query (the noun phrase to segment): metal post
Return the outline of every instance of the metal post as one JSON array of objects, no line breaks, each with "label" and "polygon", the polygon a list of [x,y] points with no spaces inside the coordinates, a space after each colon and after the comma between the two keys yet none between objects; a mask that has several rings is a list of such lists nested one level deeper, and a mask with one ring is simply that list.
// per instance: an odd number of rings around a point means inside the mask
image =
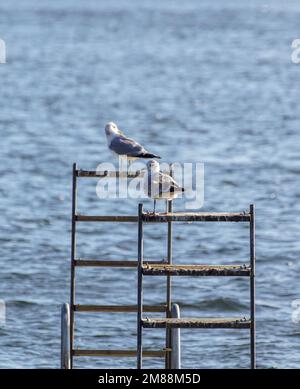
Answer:
[{"label": "metal post", "polygon": [[72,216],[71,239],[71,268],[70,291],[70,340],[69,344],[70,348],[70,368],[73,369],[73,355],[72,351],[74,348],[74,316],[75,294],[75,268],[76,246],[76,215],[77,193],[77,167],[75,162],[73,165],[72,196]]},{"label": "metal post", "polygon": [[[180,328],[172,328],[171,333],[171,350],[172,348],[171,355],[170,368],[173,369],[181,369],[181,345],[180,332]],[[180,309],[178,304],[174,304],[172,305],[171,316],[173,318],[180,318]]]},{"label": "metal post", "polygon": [[143,214],[143,204],[139,204],[138,211],[138,285],[137,308],[137,369],[142,369],[142,324],[143,302],[142,278],[143,253],[143,218],[142,220]]},{"label": "metal post", "polygon": [[70,309],[69,304],[65,303],[63,303],[61,309],[61,369],[70,369],[71,367],[71,362],[70,341]]},{"label": "metal post", "polygon": [[[166,315],[169,319],[171,317],[172,303],[172,286],[171,282],[172,282],[171,276],[167,275],[167,283],[166,287],[167,287],[166,297],[167,305]],[[167,263],[172,265],[172,222],[168,222],[168,228],[167,251]],[[167,327],[166,330],[166,349],[171,348],[171,337],[172,329]],[[170,353],[166,353],[165,366],[166,370],[171,368],[171,357]],[[173,209],[173,205],[172,201],[167,201],[167,213],[171,213]],[[169,166],[170,176],[173,177],[173,168],[171,163]]]},{"label": "metal post", "polygon": [[[166,297],[167,305],[166,315],[169,319],[171,316],[172,303],[171,282],[171,276],[167,275],[167,293]],[[172,264],[172,222],[168,222],[168,231],[167,254],[167,262],[168,264]],[[171,347],[171,328],[166,327],[166,347],[167,349]],[[170,353],[166,353],[165,366],[166,370],[171,368],[171,357]],[[168,201],[167,204],[167,211],[168,213],[172,212],[173,206],[172,201]]]},{"label": "metal post", "polygon": [[250,332],[251,342],[251,369],[256,369],[256,355],[255,334],[256,330],[255,317],[255,262],[256,258],[255,249],[255,205],[251,204],[250,207],[250,214],[251,218],[250,223],[250,263],[251,267],[250,288],[250,300],[251,310],[250,308],[251,314],[251,328]]}]

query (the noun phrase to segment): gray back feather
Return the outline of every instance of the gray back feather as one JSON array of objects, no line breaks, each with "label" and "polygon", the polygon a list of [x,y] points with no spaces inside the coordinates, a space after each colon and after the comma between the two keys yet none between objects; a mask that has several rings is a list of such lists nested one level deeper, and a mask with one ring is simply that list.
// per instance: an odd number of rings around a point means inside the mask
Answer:
[{"label": "gray back feather", "polygon": [[119,136],[121,137],[115,137],[112,141],[109,147],[111,150],[120,155],[126,155],[130,157],[137,157],[144,153],[145,153],[146,150],[140,144],[133,140],[124,136]]}]

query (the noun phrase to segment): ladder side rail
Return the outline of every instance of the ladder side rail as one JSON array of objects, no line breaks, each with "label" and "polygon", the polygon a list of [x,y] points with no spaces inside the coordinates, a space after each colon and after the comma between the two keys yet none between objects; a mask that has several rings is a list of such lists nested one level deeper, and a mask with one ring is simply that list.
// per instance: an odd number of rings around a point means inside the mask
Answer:
[{"label": "ladder side rail", "polygon": [[137,307],[138,305],[137,314],[137,369],[142,369],[142,332],[143,330],[142,325],[143,303],[143,296],[142,281],[143,273],[142,275],[143,257],[143,204],[139,204],[138,211],[138,273],[138,281],[137,279],[138,284]]},{"label": "ladder side rail", "polygon": [[250,213],[251,217],[250,222],[250,263],[251,267],[250,286],[250,306],[251,304],[250,310],[251,324],[250,335],[251,341],[250,339],[251,355],[251,369],[256,369],[256,349],[255,340],[256,334],[255,311],[255,267],[256,255],[255,250],[256,252],[255,235],[255,205],[251,204],[250,207]]},{"label": "ladder side rail", "polygon": [[[166,282],[167,292],[166,296],[167,304],[166,316],[170,318],[171,317],[172,303],[172,279],[170,275],[168,275],[167,278]],[[167,262],[168,264],[172,264],[172,248],[173,230],[172,221],[168,221],[168,231],[167,254]],[[171,329],[167,327],[166,330],[166,348],[170,348],[171,346]],[[166,358],[165,365],[166,369],[170,369],[171,367],[171,357],[170,353],[166,353]],[[172,201],[167,201],[167,212],[172,212],[173,206]],[[172,176],[172,171],[171,174]]]},{"label": "ladder side rail", "polygon": [[76,246],[76,218],[77,196],[77,167],[75,162],[73,165],[72,190],[72,213],[71,236],[71,265],[70,288],[70,340],[69,344],[70,348],[70,364],[71,370],[73,367],[73,354],[72,350],[74,349],[74,316],[75,294],[75,268]]}]

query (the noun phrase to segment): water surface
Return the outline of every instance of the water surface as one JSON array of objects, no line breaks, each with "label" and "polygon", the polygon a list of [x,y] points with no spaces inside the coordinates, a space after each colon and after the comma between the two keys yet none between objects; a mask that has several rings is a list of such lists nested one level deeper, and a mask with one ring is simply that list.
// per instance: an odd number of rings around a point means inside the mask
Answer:
[{"label": "water surface", "polygon": [[[60,304],[69,300],[69,282],[71,179],[72,162],[76,161],[81,168],[94,169],[100,161],[111,160],[103,134],[104,124],[111,119],[134,137],[168,160],[199,162],[205,163],[205,211],[245,211],[253,201],[257,208],[257,362],[259,367],[299,368],[299,325],[291,322],[291,302],[299,296],[300,205],[299,120],[299,83],[300,67],[291,62],[291,41],[299,36],[300,11],[296,1],[186,1],[84,1],[54,0],[50,2],[10,0],[0,4],[0,36],[7,44],[7,64],[0,66],[0,126],[1,136],[0,173],[0,256],[1,260],[0,297],[7,304],[7,323],[0,328],[0,367],[59,368],[60,332]],[[220,224],[179,224],[174,227],[174,262],[179,263],[220,263],[247,262],[249,255],[247,226]],[[184,316],[243,316],[248,313],[249,301],[248,280],[239,279],[174,279],[174,300],[180,304]],[[183,330],[182,335],[183,368],[249,367],[248,331],[211,331]],[[136,338],[135,315],[80,314],[77,321],[76,348],[135,348]],[[135,272],[127,270],[78,269],[78,303],[111,304],[133,304],[136,300]],[[136,227],[106,224],[80,225],[78,239],[78,256],[86,258],[119,259],[136,259]],[[137,214],[137,201],[100,201],[95,195],[96,180],[79,182],[79,211],[91,214]],[[166,226],[146,226],[145,256],[150,259],[162,259],[166,254]],[[81,358],[75,362],[75,367],[135,367],[134,360],[95,358]],[[164,279],[154,277],[146,281],[145,302],[153,303],[164,302]],[[163,330],[145,330],[145,345],[154,348],[163,348]],[[147,360],[144,366],[161,367],[161,360]],[[175,209],[180,210],[184,204],[177,202]]]}]

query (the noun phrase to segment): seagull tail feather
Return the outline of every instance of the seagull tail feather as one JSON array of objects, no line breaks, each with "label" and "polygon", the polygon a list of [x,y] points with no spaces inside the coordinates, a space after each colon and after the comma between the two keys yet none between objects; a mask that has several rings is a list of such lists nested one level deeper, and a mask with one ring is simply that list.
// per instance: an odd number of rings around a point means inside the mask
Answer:
[{"label": "seagull tail feather", "polygon": [[161,157],[157,155],[147,152],[143,153],[138,156],[141,158],[150,158],[150,159],[152,158],[161,159]]},{"label": "seagull tail feather", "polygon": [[177,187],[177,188],[173,186],[170,188],[170,193],[179,192],[185,192],[185,189],[182,187]]}]

